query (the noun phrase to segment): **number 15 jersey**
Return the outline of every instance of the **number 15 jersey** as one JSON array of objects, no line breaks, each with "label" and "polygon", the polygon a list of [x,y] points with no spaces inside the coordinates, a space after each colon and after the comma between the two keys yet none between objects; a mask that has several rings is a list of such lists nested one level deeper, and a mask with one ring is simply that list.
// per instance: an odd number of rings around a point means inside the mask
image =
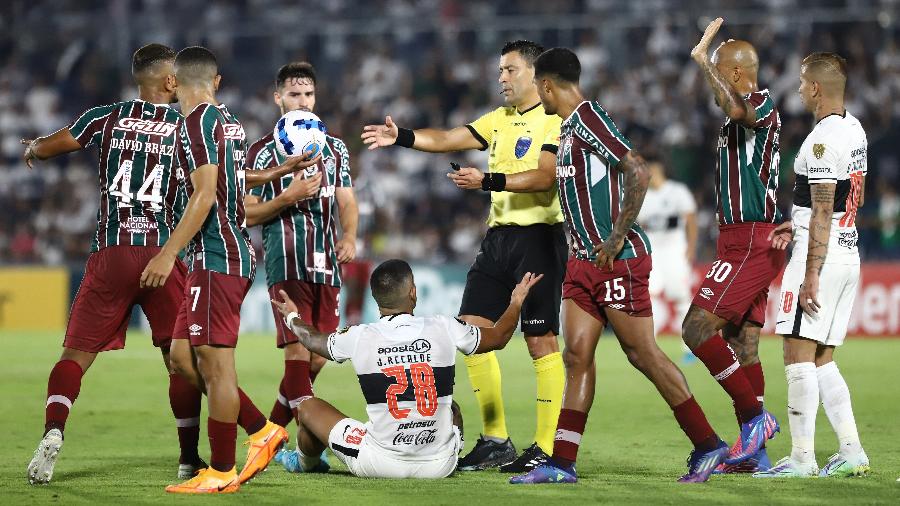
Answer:
[{"label": "number 15 jersey", "polygon": [[180,177],[176,177],[177,163],[175,153],[176,131],[182,115],[167,104],[155,104],[136,99],[97,107],[88,110],[69,126],[70,133],[83,148],[94,145],[99,147],[99,160],[98,173],[101,193],[97,219],[97,228],[91,244],[91,253],[106,247],[119,245],[161,246],[167,241],[175,223],[177,194]]},{"label": "number 15 jersey", "polygon": [[477,350],[481,337],[480,329],[456,319],[443,316],[419,317],[402,313],[382,317],[378,322],[350,327],[331,334],[328,339],[328,352],[337,363],[351,360],[367,404],[367,438],[389,455],[401,460],[427,460],[448,457],[456,448],[451,409],[455,372],[456,350],[470,356]]}]

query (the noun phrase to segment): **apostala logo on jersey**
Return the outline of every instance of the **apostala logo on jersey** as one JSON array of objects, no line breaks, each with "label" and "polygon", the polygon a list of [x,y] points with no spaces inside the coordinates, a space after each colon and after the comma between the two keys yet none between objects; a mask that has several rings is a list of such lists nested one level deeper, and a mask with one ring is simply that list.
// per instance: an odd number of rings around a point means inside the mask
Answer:
[{"label": "apostala logo on jersey", "polygon": [[244,140],[246,136],[243,128],[241,124],[223,124],[223,130],[224,138],[230,140]]},{"label": "apostala logo on jersey", "polygon": [[532,143],[532,137],[523,136],[518,139],[515,146],[514,151],[515,156],[520,159],[524,157],[527,153]]},{"label": "apostala logo on jersey", "polygon": [[377,352],[380,356],[376,364],[380,367],[394,365],[401,365],[419,362],[431,362],[431,356],[429,352],[432,346],[428,340],[424,339],[418,339],[407,345],[377,348]]},{"label": "apostala logo on jersey", "polygon": [[816,159],[820,159],[824,156],[825,150],[826,149],[824,144],[813,144],[812,150],[814,155]]},{"label": "apostala logo on jersey", "polygon": [[176,124],[164,122],[150,121],[137,118],[126,117],[119,120],[113,130],[136,132],[142,134],[155,135],[167,137],[173,134],[177,128]]}]

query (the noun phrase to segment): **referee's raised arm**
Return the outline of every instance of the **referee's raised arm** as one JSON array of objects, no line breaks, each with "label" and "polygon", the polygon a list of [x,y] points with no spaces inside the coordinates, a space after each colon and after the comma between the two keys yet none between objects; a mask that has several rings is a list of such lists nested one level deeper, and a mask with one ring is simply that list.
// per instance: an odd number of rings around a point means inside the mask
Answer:
[{"label": "referee's raised arm", "polygon": [[429,128],[412,130],[398,127],[388,114],[383,125],[366,125],[361,136],[364,143],[368,145],[368,149],[371,150],[396,144],[396,145],[426,152],[447,152],[474,149],[484,149],[488,146],[480,140],[476,136],[470,128],[466,126],[446,130]]}]

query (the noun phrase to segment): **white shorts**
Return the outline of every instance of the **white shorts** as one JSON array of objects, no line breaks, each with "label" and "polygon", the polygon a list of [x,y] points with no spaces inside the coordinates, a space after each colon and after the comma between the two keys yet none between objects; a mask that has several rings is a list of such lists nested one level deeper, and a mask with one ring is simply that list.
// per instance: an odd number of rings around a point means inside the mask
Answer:
[{"label": "white shorts", "polygon": [[648,288],[651,298],[656,298],[662,295],[676,303],[680,301],[690,301],[693,296],[691,289],[691,278],[692,270],[683,251],[654,250],[651,255],[653,267],[650,273]]},{"label": "white shorts", "polygon": [[449,457],[432,460],[399,460],[391,456],[372,442],[367,434],[367,426],[363,422],[350,418],[344,418],[329,433],[328,445],[335,454],[348,468],[354,476],[366,478],[409,478],[432,479],[443,478],[452,474],[456,470],[461,441],[457,428],[454,426],[456,446],[455,450]]},{"label": "white shorts", "polygon": [[781,288],[781,296],[775,330],[776,334],[797,336],[813,340],[828,346],[840,346],[844,341],[857,292],[860,274],[860,265],[825,264],[820,275],[818,301],[821,306],[818,312],[813,316],[806,314],[801,308],[797,299],[800,288],[805,276],[805,262],[790,262],[785,270]]}]

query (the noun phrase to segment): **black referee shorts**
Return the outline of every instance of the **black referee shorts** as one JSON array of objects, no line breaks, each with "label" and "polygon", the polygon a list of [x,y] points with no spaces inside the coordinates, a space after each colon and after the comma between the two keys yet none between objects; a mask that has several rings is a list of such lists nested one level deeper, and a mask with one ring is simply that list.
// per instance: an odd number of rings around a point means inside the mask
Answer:
[{"label": "black referee shorts", "polygon": [[513,289],[526,273],[544,274],[544,278],[532,288],[522,308],[521,317],[521,328],[525,335],[543,335],[549,332],[559,335],[559,317],[561,298],[561,287],[564,277],[567,258],[567,246],[563,223],[553,225],[539,224],[524,226],[496,226],[489,229],[473,264],[469,271],[459,314],[479,316],[494,321],[498,320],[508,306]]}]

